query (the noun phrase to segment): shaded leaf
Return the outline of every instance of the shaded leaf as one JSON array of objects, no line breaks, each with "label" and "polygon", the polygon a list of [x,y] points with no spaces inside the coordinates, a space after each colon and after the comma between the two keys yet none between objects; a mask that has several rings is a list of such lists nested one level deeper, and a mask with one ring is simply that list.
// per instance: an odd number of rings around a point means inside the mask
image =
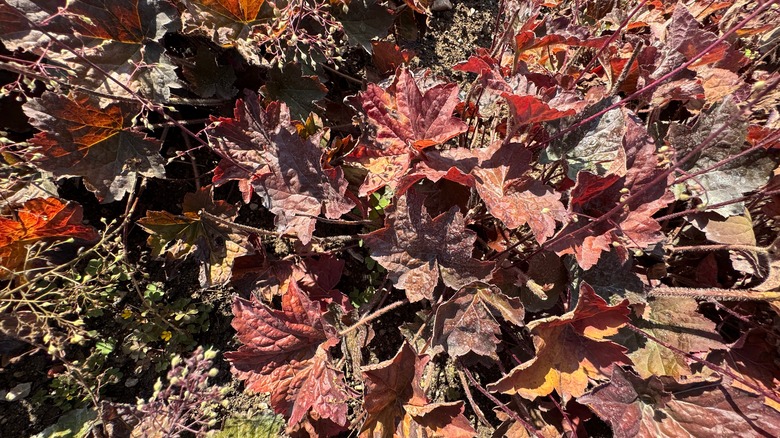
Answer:
[{"label": "shaded leaf", "polygon": [[195,257],[200,265],[200,282],[202,287],[225,284],[231,277],[231,268],[236,257],[249,253],[245,239],[239,235],[230,227],[200,215],[201,209],[226,221],[234,220],[237,215],[237,209],[232,205],[224,201],[213,201],[213,186],[207,186],[194,193],[185,194],[182,215],[175,215],[166,211],[147,211],[146,217],[139,219],[136,223],[147,232],[151,234],[147,241],[154,257],[161,257],[164,253],[168,263],[190,256]]},{"label": "shaded leaf", "polygon": [[263,203],[276,217],[275,223],[279,232],[295,234],[306,245],[311,239],[317,216],[323,213],[327,218],[335,219],[350,211],[355,204],[345,196],[347,183],[340,168],[323,169],[322,162],[323,152],[319,147],[322,131],[302,139],[291,122],[288,109],[283,103],[271,102],[266,109],[261,108],[259,98],[252,92],[248,92],[245,99],[237,101],[233,119],[219,118],[206,130],[210,145],[223,159],[215,170],[213,181],[219,186],[230,180],[238,180],[244,201],[248,203],[253,192],[257,191],[261,196]]},{"label": "shaded leaf", "polygon": [[189,83],[193,91],[202,98],[209,98],[215,96],[218,98],[226,99],[231,98],[236,94],[237,90],[234,86],[236,80],[236,76],[233,68],[219,64],[214,53],[205,46],[198,46],[197,53],[193,61],[184,62],[182,66],[182,73]]},{"label": "shaded leaf", "polygon": [[[777,395],[777,390],[780,386],[780,365],[777,360],[778,356],[777,346],[772,342],[768,342],[768,338],[777,339],[777,334],[773,332],[768,332],[764,329],[758,328],[747,331],[723,356],[724,365],[735,374],[752,385],[767,393]],[[774,409],[776,418],[780,418],[780,404],[768,397],[764,397],[754,389],[739,381],[734,380],[730,383],[734,387],[755,395],[762,399],[766,405]],[[718,358],[721,354],[715,352],[712,359]]]},{"label": "shaded leaf", "polygon": [[225,353],[225,358],[231,363],[233,375],[244,381],[247,389],[256,392],[270,392],[271,404],[276,412],[286,415],[290,426],[299,422],[310,412],[314,412],[320,418],[328,419],[340,426],[346,425],[347,395],[343,374],[333,367],[328,350],[338,343],[334,328],[323,320],[319,304],[308,299],[293,280],[282,297],[280,310],[273,309],[262,303],[253,296],[251,302],[237,297],[233,304],[234,318],[232,324],[242,345],[237,351]]},{"label": "shaded leaf", "polygon": [[382,38],[386,36],[393,23],[393,16],[388,9],[375,0],[351,0],[349,3],[349,11],[338,19],[341,23],[347,36],[351,43],[356,44],[364,48],[366,52],[372,53],[372,40],[375,38]]},{"label": "shaded leaf", "polygon": [[277,100],[281,100],[286,103],[292,116],[299,120],[305,120],[311,111],[316,108],[316,102],[326,96],[327,89],[316,76],[303,76],[301,70],[301,66],[296,63],[288,63],[281,70],[277,68],[271,69],[268,80],[261,90],[264,96]]},{"label": "shaded leaf", "polygon": [[82,225],[82,207],[72,203],[64,203],[56,198],[37,198],[26,201],[23,206],[16,210],[13,217],[0,217],[0,278],[9,278],[25,267],[28,254],[27,247],[38,242],[51,242],[64,240],[72,238],[88,241],[98,240],[98,233],[92,226]]},{"label": "shaded leaf", "polygon": [[506,321],[518,326],[523,326],[524,310],[519,299],[506,297],[498,288],[481,283],[475,283],[461,289],[451,298],[439,306],[436,313],[431,344],[435,346],[440,344],[451,357],[460,357],[470,353],[488,357],[498,360],[497,347],[499,345],[500,321]]},{"label": "shaded leaf", "polygon": [[30,142],[42,156],[35,161],[37,165],[61,178],[74,176],[83,177],[85,185],[104,203],[122,199],[127,192],[131,191],[139,176],[163,178],[165,174],[162,158],[159,154],[160,144],[157,140],[148,138],[142,133],[132,128],[134,119],[140,110],[133,105],[125,103],[112,103],[102,107],[95,99],[82,94],[69,97],[53,93],[46,92],[41,97],[30,101],[23,106],[33,125],[44,132],[38,133]]},{"label": "shaded leaf", "polygon": [[398,198],[394,209],[387,215],[385,227],[366,235],[361,236],[369,247],[373,258],[389,271],[389,275],[397,288],[405,290],[408,298],[412,302],[424,299],[432,300],[434,289],[441,278],[445,285],[458,290],[470,282],[486,278],[492,269],[494,263],[475,260],[471,257],[476,234],[465,228],[463,217],[456,205],[435,218],[431,218],[423,204],[424,197],[409,190],[406,195]]},{"label": "shaded leaf", "polygon": [[380,74],[388,74],[395,71],[404,64],[409,64],[410,60],[416,56],[414,51],[409,49],[401,49],[398,45],[393,42],[387,41],[372,41],[371,43],[373,64],[377,69]]},{"label": "shaded leaf", "polygon": [[632,304],[645,302],[644,286],[638,275],[634,271],[634,264],[631,258],[623,261],[614,251],[601,255],[597,264],[589,270],[576,273],[573,277],[584,281],[592,287],[597,294],[611,304],[615,304],[627,298]]},{"label": "shaded leaf", "polygon": [[516,367],[500,380],[488,386],[489,390],[518,395],[531,400],[541,396],[545,396],[555,391],[565,400],[583,395],[586,391],[590,379],[602,378],[609,375],[616,364],[630,364],[630,359],[624,355],[625,348],[603,338],[616,334],[619,328],[628,323],[628,301],[626,300],[616,306],[608,306],[606,302],[595,293],[591,287],[584,283],[580,286],[580,299],[575,309],[561,316],[549,317],[533,321],[527,325],[534,337],[534,344],[537,350],[534,358]]}]

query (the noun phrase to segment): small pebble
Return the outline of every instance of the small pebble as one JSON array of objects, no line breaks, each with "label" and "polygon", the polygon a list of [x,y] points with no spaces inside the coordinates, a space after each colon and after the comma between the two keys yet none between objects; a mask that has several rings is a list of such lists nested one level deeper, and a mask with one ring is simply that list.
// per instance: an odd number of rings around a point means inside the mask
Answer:
[{"label": "small pebble", "polygon": [[452,3],[448,0],[434,0],[434,1],[431,7],[431,11],[436,12],[448,11],[453,9]]},{"label": "small pebble", "polygon": [[5,395],[4,399],[9,402],[23,399],[30,394],[31,387],[31,383],[21,383],[10,389]]}]

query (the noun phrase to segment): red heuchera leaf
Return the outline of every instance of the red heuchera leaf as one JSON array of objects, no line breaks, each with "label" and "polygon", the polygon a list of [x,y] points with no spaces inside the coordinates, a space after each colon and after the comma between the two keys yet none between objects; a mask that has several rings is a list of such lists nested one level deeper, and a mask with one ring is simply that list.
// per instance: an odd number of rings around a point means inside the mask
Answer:
[{"label": "red heuchera leaf", "polygon": [[511,113],[513,124],[518,125],[525,125],[554,120],[575,114],[575,109],[569,109],[562,111],[551,107],[537,97],[528,95],[518,95],[506,93],[501,94],[508,102]]},{"label": "red heuchera leaf", "polygon": [[4,279],[14,275],[19,269],[23,268],[28,252],[26,246],[42,241],[47,242],[72,238],[93,241],[98,238],[98,234],[93,227],[81,224],[82,220],[82,207],[73,203],[66,204],[56,198],[37,198],[25,202],[23,206],[15,211],[15,218],[0,217],[0,274],[0,278]]},{"label": "red heuchera leaf", "polygon": [[362,237],[371,250],[371,256],[387,269],[397,288],[404,289],[411,302],[433,298],[433,292],[441,277],[446,286],[458,289],[473,281],[487,278],[494,264],[473,259],[471,255],[476,237],[475,233],[466,229],[463,219],[458,207],[454,206],[447,212],[432,219],[423,204],[424,197],[410,190],[406,195],[398,198],[395,208],[386,218],[386,226]]},{"label": "red heuchera leaf", "polygon": [[498,361],[497,348],[499,344],[500,327],[498,321],[507,321],[519,326],[523,326],[524,310],[520,299],[507,297],[496,287],[481,283],[475,283],[462,289],[446,302],[439,306],[436,312],[431,344],[442,346],[451,357],[459,357],[471,353],[492,358]]},{"label": "red heuchera leaf", "polygon": [[[571,192],[569,209],[570,215],[579,217],[578,222],[571,222],[557,234],[562,237],[548,247],[559,254],[574,254],[580,266],[586,271],[596,264],[602,252],[611,250],[613,242],[621,243],[616,249],[622,261],[628,258],[627,249],[644,249],[663,240],[664,236],[658,223],[651,216],[674,200],[665,183],[649,184],[665,170],[658,166],[654,142],[644,129],[632,118],[626,117],[626,133],[623,139],[623,144],[626,155],[626,173],[623,178],[613,174],[602,177],[581,170],[577,175],[577,183]],[[590,227],[587,234],[570,234],[590,223],[586,218],[600,219],[610,212],[625,198],[637,194],[624,207],[611,213],[609,220],[602,219],[597,225]]]},{"label": "red heuchera leaf", "polygon": [[525,398],[533,400],[537,397],[545,396],[555,391],[565,400],[584,395],[590,379],[594,379],[608,375],[616,364],[630,364],[630,359],[624,354],[625,348],[603,338],[616,334],[629,320],[627,316],[629,312],[627,299],[615,306],[610,306],[585,283],[581,283],[579,300],[575,309],[561,316],[550,317],[533,321],[527,325],[534,337],[534,344],[537,350],[536,357],[516,367],[506,376],[489,386],[489,390],[512,394],[518,394]]},{"label": "red heuchera leaf", "polygon": [[434,182],[445,179],[470,187],[474,187],[474,178],[470,173],[473,169],[485,155],[479,150],[474,150],[463,148],[453,148],[441,151],[435,149],[426,151],[421,160],[417,162],[411,170],[396,184],[396,195],[400,196],[416,183],[424,178]]},{"label": "red heuchera leaf", "polygon": [[505,224],[507,228],[512,230],[528,223],[538,242],[542,243],[555,233],[556,222],[563,222],[567,217],[565,208],[560,201],[561,194],[537,180],[530,175],[531,168],[528,164],[531,160],[531,153],[520,144],[507,144],[496,150],[492,157],[472,170],[476,183],[476,188],[490,213]]},{"label": "red heuchera leaf", "polygon": [[[669,50],[679,52],[688,60],[698,57],[701,52],[716,41],[718,37],[713,33],[701,29],[701,25],[682,3],[678,3],[675,8],[667,32],[667,45]],[[713,64],[720,68],[725,68],[736,72],[748,60],[740,53],[732,49],[728,43],[723,41],[697,61],[693,67]]]},{"label": "red heuchera leaf", "polygon": [[213,181],[218,186],[229,180],[237,180],[246,203],[254,191],[259,191],[265,204],[276,217],[276,222],[279,232],[296,234],[305,245],[310,241],[316,222],[316,216],[322,213],[328,218],[335,219],[351,210],[355,204],[344,195],[348,185],[340,168],[322,168],[323,151],[319,147],[321,131],[302,140],[291,122],[287,105],[273,101],[263,110],[256,94],[249,91],[244,99],[237,102],[233,119],[220,118],[206,131],[210,144],[223,159],[215,170]]},{"label": "red heuchera leaf", "polygon": [[656,377],[645,380],[615,367],[611,381],[594,389],[592,393],[577,400],[593,409],[599,417],[611,424],[615,438],[652,437],[699,437],[715,434],[719,436],[777,436],[780,432],[780,413],[762,404],[756,397],[725,385],[714,385],[710,382],[685,384],[670,382],[665,385]]},{"label": "red heuchera leaf", "polygon": [[362,368],[366,388],[363,406],[368,415],[360,431],[360,437],[387,438],[402,436],[438,436],[471,438],[477,434],[463,415],[463,402],[443,403],[430,403],[420,386],[420,380],[429,356],[418,356],[408,343],[404,343],[393,359]]},{"label": "red heuchera leaf", "polygon": [[289,419],[288,424],[292,426],[302,420],[310,410],[320,418],[326,418],[340,426],[346,425],[347,397],[343,375],[332,367],[328,350],[339,342],[334,328],[323,320],[319,304],[308,299],[293,280],[282,297],[281,310],[274,310],[252,296],[251,302],[237,297],[233,305],[234,318],[232,324],[242,345],[237,351],[226,353],[225,357],[231,364],[234,375],[245,382],[247,390],[258,392],[271,392],[271,404],[276,412],[284,415]]},{"label": "red heuchera leaf", "polygon": [[104,202],[119,200],[131,189],[139,176],[164,178],[163,158],[159,155],[160,144],[157,140],[148,138],[142,133],[132,128],[133,118],[139,114],[139,107],[126,103],[113,103],[103,106],[97,100],[85,95],[74,95],[70,97],[46,91],[41,97],[30,101],[23,106],[32,125],[45,132],[38,133],[31,141],[41,155],[35,164],[59,177],[83,176],[85,186]]},{"label": "red heuchera leaf", "polygon": [[404,68],[398,68],[393,84],[385,90],[374,84],[368,84],[367,90],[359,94],[353,101],[356,106],[360,106],[368,121],[372,134],[371,140],[364,140],[347,159],[352,162],[357,163],[368,169],[369,174],[360,189],[361,197],[387,185],[394,186],[396,180],[405,173],[413,156],[425,148],[443,143],[466,131],[467,127],[464,122],[452,114],[458,102],[458,87],[455,83],[435,85],[422,94],[411,72]]}]

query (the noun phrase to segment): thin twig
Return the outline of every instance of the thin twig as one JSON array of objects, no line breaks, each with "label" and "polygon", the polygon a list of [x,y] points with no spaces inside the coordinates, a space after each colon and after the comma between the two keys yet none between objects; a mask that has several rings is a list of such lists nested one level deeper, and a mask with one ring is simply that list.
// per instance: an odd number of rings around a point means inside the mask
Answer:
[{"label": "thin twig", "polygon": [[458,362],[459,367],[463,370],[468,379],[471,384],[503,411],[511,418],[525,427],[528,432],[536,436],[541,438],[539,431],[527,421],[522,418],[515,412],[510,409],[483,387],[476,380],[468,369]]},{"label": "thin twig", "polygon": [[473,398],[472,392],[470,390],[468,382],[464,373],[460,368],[456,367],[456,371],[458,375],[465,393],[466,397],[469,402],[479,421],[485,426],[493,429],[492,425],[489,422]]},{"label": "thin twig", "polygon": [[373,313],[362,318],[351,326],[339,332],[338,335],[342,337],[359,328],[369,322],[373,320],[378,318],[384,314],[390,311],[409,303],[408,299],[403,299],[403,300],[391,303],[384,307],[378,310]]}]

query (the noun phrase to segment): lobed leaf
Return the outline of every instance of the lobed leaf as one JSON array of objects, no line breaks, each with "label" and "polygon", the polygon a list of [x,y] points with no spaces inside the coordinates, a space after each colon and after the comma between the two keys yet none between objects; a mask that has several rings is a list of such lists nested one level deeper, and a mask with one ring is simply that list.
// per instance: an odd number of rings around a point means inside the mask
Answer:
[{"label": "lobed leaf", "polygon": [[594,292],[589,285],[583,283],[580,288],[580,299],[575,309],[561,316],[550,317],[533,321],[527,325],[534,337],[534,344],[537,350],[534,358],[517,366],[501,379],[488,386],[488,390],[512,394],[517,394],[530,400],[556,392],[565,400],[584,395],[591,379],[608,377],[617,364],[631,364],[630,360],[624,353],[626,349],[604,338],[617,333],[618,329],[627,323],[629,310],[627,299],[615,306],[610,306]]},{"label": "lobed leaf", "polygon": [[133,128],[133,119],[141,112],[137,106],[127,103],[112,103],[104,105],[94,98],[79,94],[68,96],[47,92],[39,98],[33,99],[24,105],[24,110],[33,125],[44,132],[36,134],[31,143],[40,157],[35,160],[35,164],[61,178],[74,176],[82,177],[87,188],[104,203],[122,199],[127,192],[131,191],[139,176],[163,178],[165,174],[162,157],[158,154],[160,143]]},{"label": "lobed leaf", "polygon": [[434,290],[441,279],[446,286],[458,289],[471,282],[487,278],[493,267],[493,263],[473,259],[471,255],[476,237],[474,232],[466,229],[463,217],[456,206],[432,219],[423,204],[424,197],[410,191],[398,199],[392,214],[388,214],[384,228],[361,236],[371,250],[371,256],[388,271],[397,288],[405,290],[408,298],[413,302],[425,299],[432,300]]}]

